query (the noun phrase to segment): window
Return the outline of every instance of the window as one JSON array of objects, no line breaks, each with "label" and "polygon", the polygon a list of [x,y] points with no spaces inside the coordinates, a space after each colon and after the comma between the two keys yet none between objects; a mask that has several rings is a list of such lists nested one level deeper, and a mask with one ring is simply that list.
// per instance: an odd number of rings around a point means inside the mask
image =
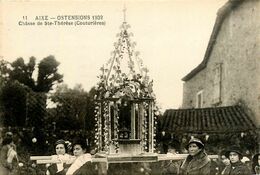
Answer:
[{"label": "window", "polygon": [[214,79],[213,82],[213,104],[216,105],[220,104],[221,102],[221,85],[222,81],[221,83],[222,77],[222,63],[218,63],[213,70]]},{"label": "window", "polygon": [[196,98],[196,108],[202,108],[203,104],[203,90],[202,90],[198,92]]}]

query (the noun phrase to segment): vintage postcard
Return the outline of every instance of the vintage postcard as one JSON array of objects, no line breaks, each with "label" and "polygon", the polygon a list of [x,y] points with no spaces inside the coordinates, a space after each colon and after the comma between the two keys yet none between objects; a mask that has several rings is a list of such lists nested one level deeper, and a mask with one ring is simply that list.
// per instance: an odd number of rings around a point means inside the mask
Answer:
[{"label": "vintage postcard", "polygon": [[[2,0],[0,4],[0,131],[1,142],[10,137],[14,143],[20,164],[17,171],[28,173],[24,162],[31,161],[35,172],[41,164],[55,164],[54,157],[60,154],[57,145],[67,145],[66,154],[77,157],[76,145],[83,146],[76,139],[83,139],[91,156],[85,154],[84,165],[91,159],[95,162],[107,162],[105,166],[101,163],[98,174],[106,173],[111,174],[117,171],[122,173],[165,174],[169,173],[165,163],[169,160],[173,160],[174,173],[193,171],[188,169],[190,165],[186,161],[181,165],[179,160],[190,159],[199,154],[205,156],[207,152],[215,167],[210,170],[205,167],[205,171],[211,171],[215,174],[221,174],[223,167],[218,166],[222,155],[231,160],[233,153],[237,154],[239,160],[248,165],[253,163],[254,167],[249,166],[244,169],[259,173],[259,163],[254,165],[259,149],[260,100],[259,87],[260,78],[259,45],[259,0],[253,0],[127,0],[90,1],[78,0],[54,0],[50,1],[36,0],[16,0],[12,1]],[[52,170],[40,169],[48,174]],[[71,160],[66,155],[63,162]],[[116,170],[118,163],[125,163]],[[76,170],[68,169],[72,175]],[[208,165],[207,158],[202,160]],[[192,146],[199,150],[194,152]],[[129,172],[123,169],[130,168]],[[47,160],[41,156],[47,156]]]}]

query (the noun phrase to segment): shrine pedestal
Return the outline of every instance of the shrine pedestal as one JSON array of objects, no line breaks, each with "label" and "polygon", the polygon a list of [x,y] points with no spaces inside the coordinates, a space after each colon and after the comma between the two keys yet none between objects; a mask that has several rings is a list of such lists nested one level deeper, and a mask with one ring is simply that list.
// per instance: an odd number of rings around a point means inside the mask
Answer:
[{"label": "shrine pedestal", "polygon": [[141,148],[140,139],[133,139],[127,140],[123,139],[119,139],[118,141],[119,145],[119,154],[130,154],[134,155],[141,154]]}]

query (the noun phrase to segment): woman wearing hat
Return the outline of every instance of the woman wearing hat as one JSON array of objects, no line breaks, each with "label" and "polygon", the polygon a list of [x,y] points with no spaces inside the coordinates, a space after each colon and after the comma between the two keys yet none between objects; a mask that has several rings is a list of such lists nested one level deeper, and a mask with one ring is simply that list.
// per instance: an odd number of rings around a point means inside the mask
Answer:
[{"label": "woman wearing hat", "polygon": [[256,154],[253,156],[252,163],[252,170],[253,174],[260,175],[260,153]]},{"label": "woman wearing hat", "polygon": [[200,140],[196,138],[192,138],[189,142],[187,146],[187,149],[189,154],[181,166],[181,174],[184,175],[208,175],[210,174],[210,170],[211,162],[206,153],[204,149],[204,145],[201,140]]},{"label": "woman wearing hat", "polygon": [[66,153],[67,151],[67,145],[65,141],[61,139],[61,140],[56,141],[55,146],[56,155],[52,155],[52,158],[53,162],[57,162],[57,163],[50,165],[47,169],[47,175],[54,175],[58,174],[63,171],[63,169],[69,166],[75,159],[75,157],[70,155]]},{"label": "woman wearing hat", "polygon": [[229,165],[223,170],[223,174],[226,175],[250,175],[251,173],[249,169],[245,164],[241,162],[241,160],[243,157],[242,152],[239,147],[235,146],[233,146],[225,153],[226,157],[228,157],[230,161],[230,165]]},{"label": "woman wearing hat", "polygon": [[230,161],[228,157],[226,157],[225,152],[226,154],[226,150],[222,150],[219,154],[218,156],[219,164],[219,174],[223,175],[221,174],[223,174],[226,167],[230,165]]}]

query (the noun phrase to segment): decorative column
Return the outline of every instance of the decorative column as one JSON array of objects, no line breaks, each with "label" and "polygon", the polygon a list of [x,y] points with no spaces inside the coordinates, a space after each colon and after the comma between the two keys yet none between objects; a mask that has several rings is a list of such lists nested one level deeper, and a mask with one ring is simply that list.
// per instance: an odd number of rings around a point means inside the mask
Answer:
[{"label": "decorative column", "polygon": [[135,130],[135,105],[133,102],[131,105],[131,135],[130,139],[135,139],[135,133],[136,135]]},{"label": "decorative column", "polygon": [[140,132],[139,133],[139,137],[141,141],[140,143],[141,145],[141,152],[144,152],[144,136],[145,138],[144,133],[145,133],[144,120],[144,108],[143,103],[140,103],[139,106],[139,122],[138,120]]},{"label": "decorative column", "polygon": [[113,130],[114,134],[114,139],[113,143],[115,147],[115,153],[118,153],[119,149],[118,136],[119,128],[118,130],[119,122],[118,124],[119,116],[118,114],[119,110],[118,105],[115,101],[114,106],[114,117],[113,115],[114,119],[114,132]]},{"label": "decorative column", "polygon": [[148,131],[149,135],[148,139],[149,141],[149,152],[152,153],[154,149],[154,140],[153,142],[154,136],[153,137],[154,131],[154,121],[153,108],[153,104],[150,100],[149,105],[149,116],[148,114],[149,118],[149,124],[150,122],[149,127],[149,133]]},{"label": "decorative column", "polygon": [[102,104],[100,103],[96,103],[95,114],[96,127],[95,132],[95,143],[97,147],[97,151],[101,151],[102,149],[102,122],[101,118],[102,110],[101,111],[102,107]]},{"label": "decorative column", "polygon": [[107,124],[108,128],[108,146],[107,144],[108,149],[108,153],[111,153],[110,147],[112,139],[112,134],[111,127],[112,129],[111,125],[112,127],[111,118],[114,116],[111,116],[111,106],[114,106],[114,103],[112,102],[108,102],[108,122],[107,120],[108,124],[107,122],[108,126]]},{"label": "decorative column", "polygon": [[146,151],[147,153],[148,149],[149,144],[148,146],[148,140],[147,136],[149,131],[148,129],[150,128],[147,127],[148,123],[147,119],[149,114],[147,113],[148,105],[145,101],[143,104],[144,104],[144,109],[143,113],[144,113],[142,124],[143,124],[142,135],[143,133],[143,147],[145,153]]}]

